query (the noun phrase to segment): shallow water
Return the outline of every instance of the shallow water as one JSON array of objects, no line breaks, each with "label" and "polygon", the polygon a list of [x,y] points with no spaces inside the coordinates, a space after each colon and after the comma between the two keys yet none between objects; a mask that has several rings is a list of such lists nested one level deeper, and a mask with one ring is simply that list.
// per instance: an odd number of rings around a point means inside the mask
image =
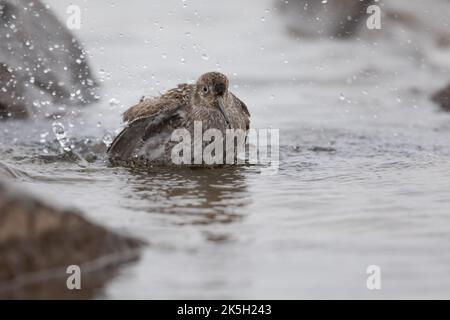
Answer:
[{"label": "shallow water", "polygon": [[[450,293],[450,195],[450,115],[439,111],[428,99],[429,93],[449,80],[450,59],[423,39],[412,39],[422,45],[408,46],[405,38],[384,38],[368,41],[297,40],[286,34],[282,20],[269,0],[244,4],[237,0],[219,8],[211,1],[169,1],[159,4],[136,1],[126,3],[69,1],[82,7],[83,28],[77,32],[88,49],[92,65],[103,83],[103,102],[81,110],[80,114],[59,119],[74,145],[85,145],[80,154],[92,153],[98,158],[91,164],[63,157],[52,131],[52,121],[40,121],[25,128],[22,122],[2,123],[0,160],[21,171],[20,179],[27,189],[63,204],[80,208],[92,219],[118,230],[141,237],[150,243],[138,263],[125,269],[106,288],[100,298],[446,298]],[[263,175],[258,167],[242,167],[215,169],[175,169],[153,168],[144,171],[107,167],[103,154],[105,145],[120,127],[120,113],[142,96],[156,94],[183,81],[193,81],[202,71],[219,70],[230,75],[232,90],[250,107],[253,128],[280,128],[280,162],[279,174]],[[377,264],[382,269],[382,291],[369,291],[366,287],[366,267]],[[63,18],[68,1],[48,1]]]}]

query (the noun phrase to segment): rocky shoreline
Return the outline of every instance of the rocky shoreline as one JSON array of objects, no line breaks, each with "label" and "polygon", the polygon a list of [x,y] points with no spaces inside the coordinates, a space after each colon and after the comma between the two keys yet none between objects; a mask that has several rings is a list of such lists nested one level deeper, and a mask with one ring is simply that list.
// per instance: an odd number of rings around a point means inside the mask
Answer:
[{"label": "rocky shoreline", "polygon": [[[144,243],[137,239],[119,234],[89,221],[79,211],[68,209],[58,209],[10,185],[10,182],[0,181],[0,253],[0,297],[9,298],[42,298],[63,297],[67,298],[90,297],[114,274],[114,270],[122,264],[138,258],[138,250]],[[66,283],[67,276],[66,270],[69,265],[81,266],[83,290],[68,290]]]},{"label": "rocky shoreline", "polygon": [[[37,0],[31,2],[24,0],[2,0],[0,6],[0,119],[9,119],[28,118],[34,116],[48,117],[54,114],[64,113],[63,107],[77,107],[91,103],[98,100],[98,84],[87,60],[87,53],[78,39],[64,24],[57,19],[50,7]],[[61,108],[54,108],[53,104],[59,104]]]}]

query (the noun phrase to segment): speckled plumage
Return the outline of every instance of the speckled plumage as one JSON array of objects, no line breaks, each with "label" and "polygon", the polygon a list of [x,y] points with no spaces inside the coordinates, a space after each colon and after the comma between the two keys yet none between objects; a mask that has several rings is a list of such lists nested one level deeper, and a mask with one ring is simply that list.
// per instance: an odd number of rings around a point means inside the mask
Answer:
[{"label": "speckled plumage", "polygon": [[201,121],[203,132],[208,129],[219,129],[225,136],[225,130],[230,128],[248,130],[250,121],[250,115],[246,105],[228,90],[228,80],[226,76],[217,72],[210,72],[201,76],[195,84],[181,84],[158,97],[142,99],[138,104],[128,109],[123,115],[123,120],[128,124],[116,138],[108,149],[109,160],[114,163],[125,163],[143,160],[147,163],[169,164],[171,160],[171,149],[176,143],[169,140],[174,129],[186,128],[192,135],[194,121]]}]

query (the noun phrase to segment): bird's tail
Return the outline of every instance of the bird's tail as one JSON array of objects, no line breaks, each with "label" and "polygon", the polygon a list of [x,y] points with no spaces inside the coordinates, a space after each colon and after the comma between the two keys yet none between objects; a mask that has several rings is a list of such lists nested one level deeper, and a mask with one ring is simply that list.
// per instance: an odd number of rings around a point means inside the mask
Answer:
[{"label": "bird's tail", "polygon": [[107,150],[107,154],[111,160],[115,160],[124,161],[130,159],[135,152],[142,144],[142,132],[144,132],[146,124],[144,119],[137,119],[131,123],[120,132],[111,144]]}]

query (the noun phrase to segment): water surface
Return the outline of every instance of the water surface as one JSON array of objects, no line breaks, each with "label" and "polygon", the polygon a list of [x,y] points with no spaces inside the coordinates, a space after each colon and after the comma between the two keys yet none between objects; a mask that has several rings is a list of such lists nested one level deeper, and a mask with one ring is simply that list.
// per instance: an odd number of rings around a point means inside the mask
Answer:
[{"label": "water surface", "polygon": [[[167,1],[156,5],[147,2],[69,1],[81,6],[83,26],[77,33],[87,47],[91,62],[103,85],[102,102],[65,118],[34,123],[12,122],[0,124],[2,129],[0,161],[23,171],[22,183],[27,189],[65,205],[82,209],[88,217],[117,230],[141,237],[149,242],[139,262],[125,269],[106,288],[100,298],[449,298],[450,290],[450,174],[450,115],[439,111],[427,98],[430,91],[449,80],[449,61],[440,59],[442,52],[430,45],[412,48],[400,45],[407,39],[348,40],[344,41],[294,39],[285,32],[283,21],[270,1],[254,1],[246,4],[233,0],[217,9],[217,4],[210,1]],[[104,157],[104,147],[120,128],[120,113],[144,95],[156,95],[180,82],[194,81],[202,72],[218,70],[230,75],[231,89],[250,107],[253,128],[280,128],[281,160],[278,175],[262,175],[258,166],[215,169],[163,169],[134,170],[108,166]],[[85,146],[79,153],[96,155],[97,161],[86,163],[63,156],[52,130],[55,121],[62,125],[75,147]],[[377,264],[382,269],[382,290],[373,292],[366,288],[366,267]],[[54,9],[63,19],[68,1],[49,1]]]}]

